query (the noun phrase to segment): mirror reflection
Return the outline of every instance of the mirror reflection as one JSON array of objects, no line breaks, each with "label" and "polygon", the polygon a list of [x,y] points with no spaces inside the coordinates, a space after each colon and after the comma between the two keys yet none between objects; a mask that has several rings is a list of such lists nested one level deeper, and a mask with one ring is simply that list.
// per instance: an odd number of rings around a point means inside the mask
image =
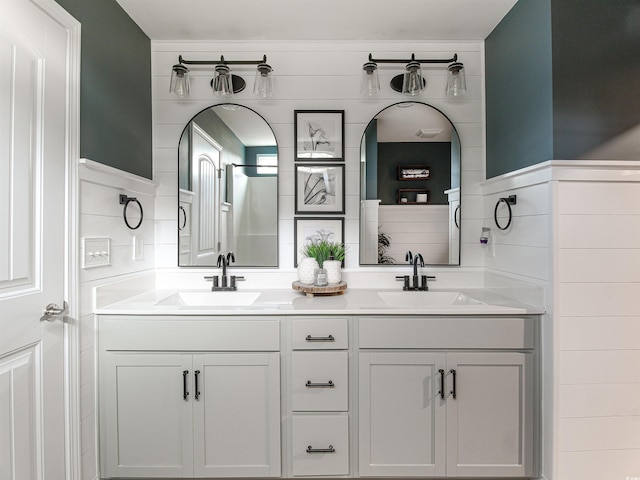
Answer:
[{"label": "mirror reflection", "polygon": [[457,131],[448,118],[436,108],[420,102],[403,102],[386,107],[372,119],[365,130],[361,143],[360,265],[392,265],[405,263],[406,252],[420,253],[426,263],[433,265],[460,265],[460,175],[461,147]]},{"label": "mirror reflection", "polygon": [[179,190],[178,219],[178,266],[216,266],[218,255],[234,251],[235,261],[234,266],[257,267],[276,267],[278,263],[278,204],[278,146],[273,131],[264,118],[249,108],[234,104],[219,104],[205,109],[193,117],[186,126],[180,138],[178,154],[178,186]]}]

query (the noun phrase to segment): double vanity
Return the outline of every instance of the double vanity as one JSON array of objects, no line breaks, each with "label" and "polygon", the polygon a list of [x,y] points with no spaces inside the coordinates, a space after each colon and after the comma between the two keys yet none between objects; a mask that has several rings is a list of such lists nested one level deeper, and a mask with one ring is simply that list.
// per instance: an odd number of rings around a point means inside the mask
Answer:
[{"label": "double vanity", "polygon": [[349,288],[343,295],[310,298],[286,289],[225,292],[154,290],[98,307],[100,448],[102,478],[314,477],[483,477],[532,478],[537,472],[537,334],[540,309],[480,289],[419,292]]}]

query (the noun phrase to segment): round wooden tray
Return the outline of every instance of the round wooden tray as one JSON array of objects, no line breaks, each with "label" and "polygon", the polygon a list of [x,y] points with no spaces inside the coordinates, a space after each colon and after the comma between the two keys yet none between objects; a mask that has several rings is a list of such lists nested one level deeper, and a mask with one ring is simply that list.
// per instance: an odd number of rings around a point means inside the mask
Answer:
[{"label": "round wooden tray", "polygon": [[307,297],[313,297],[317,295],[338,295],[343,294],[347,287],[346,282],[341,282],[337,284],[332,284],[325,286],[315,286],[312,284],[304,284],[297,281],[292,282],[292,288],[297,291],[299,291],[306,294]]}]

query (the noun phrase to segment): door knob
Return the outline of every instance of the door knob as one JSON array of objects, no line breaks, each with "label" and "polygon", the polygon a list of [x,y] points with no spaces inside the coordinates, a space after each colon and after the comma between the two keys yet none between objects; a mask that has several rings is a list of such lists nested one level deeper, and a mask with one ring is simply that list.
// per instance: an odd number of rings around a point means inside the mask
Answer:
[{"label": "door knob", "polygon": [[68,305],[66,301],[63,301],[63,308],[60,308],[57,304],[53,303],[48,304],[45,309],[41,318],[40,321],[46,321],[51,322],[57,318],[68,314]]}]

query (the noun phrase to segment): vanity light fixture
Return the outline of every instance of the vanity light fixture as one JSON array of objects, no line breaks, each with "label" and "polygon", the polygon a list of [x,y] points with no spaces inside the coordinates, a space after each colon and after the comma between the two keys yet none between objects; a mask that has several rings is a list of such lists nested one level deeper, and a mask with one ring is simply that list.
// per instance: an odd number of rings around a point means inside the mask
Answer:
[{"label": "vanity light fixture", "polygon": [[391,88],[408,96],[416,96],[421,94],[426,86],[426,79],[422,73],[421,64],[449,64],[446,94],[452,96],[462,95],[466,90],[466,83],[463,63],[457,62],[457,53],[451,59],[416,59],[415,54],[411,54],[410,60],[396,59],[374,59],[370,52],[368,61],[362,66],[362,72],[361,94],[369,96],[377,95],[380,89],[378,77],[378,63],[405,64],[405,72],[393,77],[390,83]]},{"label": "vanity light fixture", "polygon": [[221,98],[227,99],[245,89],[246,83],[242,77],[231,73],[230,65],[256,65],[256,77],[253,92],[261,98],[271,98],[273,94],[271,75],[273,68],[267,64],[266,54],[261,60],[227,60],[221,55],[220,60],[186,60],[179,54],[178,63],[172,67],[170,91],[180,97],[188,96],[190,92],[189,68],[185,65],[214,65],[215,76],[211,81],[211,87],[215,95]]}]

